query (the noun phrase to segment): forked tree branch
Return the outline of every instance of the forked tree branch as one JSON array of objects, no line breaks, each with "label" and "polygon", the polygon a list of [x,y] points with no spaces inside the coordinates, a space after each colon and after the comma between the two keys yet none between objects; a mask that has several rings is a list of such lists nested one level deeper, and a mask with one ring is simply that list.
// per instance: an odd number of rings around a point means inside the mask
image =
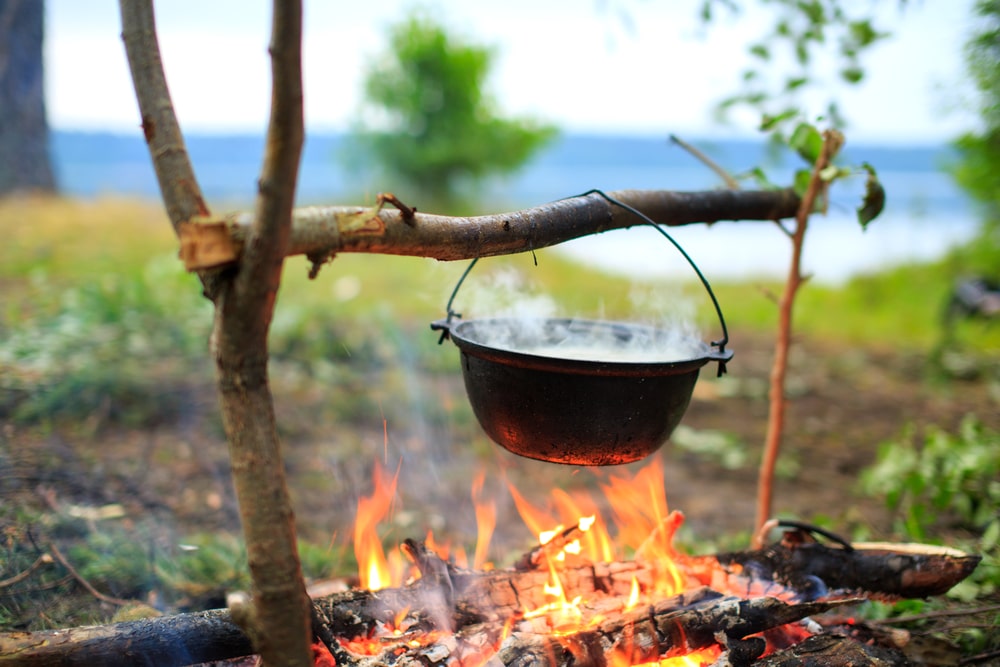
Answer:
[{"label": "forked tree branch", "polygon": [[[240,509],[254,592],[249,603],[231,609],[232,615],[252,639],[265,664],[311,666],[309,606],[296,547],[295,525],[284,473],[267,371],[267,338],[291,226],[291,216],[304,133],[302,103],[301,62],[302,9],[300,0],[274,0],[270,51],[273,81],[271,114],[257,203],[243,243],[240,270],[202,272],[204,289],[215,305],[213,340],[222,417],[230,449],[230,461]],[[209,217],[191,166],[170,99],[158,46],[151,0],[120,0],[124,39],[142,119],[143,128],[170,221],[184,242],[184,229],[201,227]],[[232,244],[227,235],[215,236],[213,243],[232,256]]]}]

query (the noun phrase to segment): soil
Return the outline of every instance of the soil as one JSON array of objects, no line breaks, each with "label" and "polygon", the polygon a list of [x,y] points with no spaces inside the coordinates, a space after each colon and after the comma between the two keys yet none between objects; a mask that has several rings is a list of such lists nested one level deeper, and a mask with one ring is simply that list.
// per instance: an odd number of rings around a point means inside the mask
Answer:
[{"label": "soil", "polygon": [[[388,540],[423,536],[432,529],[437,539],[474,546],[476,527],[469,487],[478,470],[485,474],[484,496],[496,499],[498,527],[491,555],[503,565],[504,554],[516,555],[534,539],[519,519],[506,486],[508,480],[536,505],[544,505],[551,489],[599,491],[600,482],[621,469],[588,470],[521,459],[487,442],[468,413],[459,375],[451,372],[420,375],[414,386],[385,390],[386,419],[320,419],[323,396],[275,384],[277,410],[283,433],[289,483],[295,502],[300,536],[317,544],[349,544],[357,497],[371,492],[372,469],[377,461],[399,477],[396,511],[384,530]],[[892,519],[881,500],[862,497],[857,491],[858,474],[875,460],[878,444],[900,436],[909,425],[919,430],[932,425],[953,430],[967,414],[973,413],[992,428],[1000,428],[997,391],[985,379],[933,381],[926,355],[889,349],[871,351],[801,339],[794,348],[788,381],[789,403],[781,465],[774,495],[774,514],[808,520],[824,516],[825,526],[849,536],[861,532],[874,539],[890,537]],[[0,493],[6,506],[75,517],[97,530],[102,520],[91,510],[121,504],[126,527],[154,523],[168,542],[203,532],[239,532],[239,517],[229,478],[225,442],[215,416],[211,385],[199,389],[191,414],[168,423],[136,429],[112,424],[80,424],[42,429],[5,425],[0,436]],[[770,337],[737,332],[731,336],[736,354],[725,377],[716,380],[707,366],[683,423],[697,435],[719,432],[743,464],[724,466],[722,457],[669,443],[660,451],[669,505],[686,513],[688,539],[721,543],[745,538],[754,521],[758,461],[768,414],[767,388],[772,354]],[[428,399],[445,415],[440,418],[407,417],[399,407],[416,394]],[[632,472],[649,462],[627,465]]]}]

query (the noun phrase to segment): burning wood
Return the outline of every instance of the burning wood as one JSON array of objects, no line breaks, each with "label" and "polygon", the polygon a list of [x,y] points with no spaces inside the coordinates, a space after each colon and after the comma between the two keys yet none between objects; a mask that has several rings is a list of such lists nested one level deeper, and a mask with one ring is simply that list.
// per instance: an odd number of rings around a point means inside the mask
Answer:
[{"label": "burning wood", "polygon": [[[808,639],[820,626],[791,625],[840,605],[857,602],[856,595],[881,598],[920,597],[944,592],[971,572],[979,558],[949,550],[855,546],[838,539],[833,547],[816,542],[813,535],[826,533],[797,526],[778,543],[761,550],[696,557],[676,553],[671,542],[684,517],[667,509],[660,468],[654,464],[630,479],[612,477],[604,488],[616,515],[619,543],[632,548],[634,560],[608,558],[613,549],[605,526],[590,502],[576,503],[564,496],[560,505],[563,523],[547,531],[556,521],[532,507],[514,489],[510,489],[524,521],[539,535],[539,545],[526,553],[509,569],[484,572],[457,567],[420,541],[408,540],[401,546],[420,578],[405,586],[322,600],[317,607],[318,634],[327,638],[339,664],[584,665],[709,665],[723,653],[731,665],[749,665],[763,654]],[[823,648],[828,652],[855,655],[844,648]],[[359,552],[362,571],[370,560]]]},{"label": "burning wood", "polygon": [[[767,549],[691,557],[674,550],[672,538],[684,517],[667,511],[660,471],[652,465],[629,479],[612,477],[604,489],[612,500],[618,526],[618,545],[610,543],[604,523],[590,502],[561,499],[565,523],[546,533],[512,568],[485,571],[460,567],[425,542],[406,540],[400,548],[412,564],[409,583],[399,581],[404,567],[384,554],[374,526],[389,509],[395,480],[378,472],[382,486],[360,504],[355,534],[361,579],[368,586],[314,600],[313,632],[340,665],[465,665],[566,665],[692,667],[707,665],[774,667],[794,664],[895,665],[896,657],[830,638],[809,617],[867,598],[921,597],[942,593],[969,575],[980,559],[954,550],[906,545],[851,545],[838,539],[832,547],[815,541],[812,535],[824,533],[799,526]],[[71,653],[79,665],[100,654],[102,664],[176,665],[175,653],[162,652],[162,638],[185,615],[114,626],[82,636],[84,643],[75,644],[70,633],[34,633],[0,636],[0,655],[14,655],[22,665],[70,664],[63,659]],[[222,612],[209,622],[183,623],[181,650],[191,663],[205,659],[196,647],[211,647],[214,660],[227,650],[236,657],[249,646]],[[556,523],[515,495],[515,501],[529,526],[537,527]],[[613,553],[625,545],[635,554],[631,561]],[[477,563],[486,549],[479,544]],[[223,635],[229,649],[219,648]]]},{"label": "burning wood", "polygon": [[[633,561],[579,565],[558,571],[564,597],[589,599],[580,614],[600,619],[594,623],[578,622],[573,632],[564,632],[549,619],[525,618],[523,610],[543,607],[550,595],[545,588],[552,574],[544,569],[471,572],[452,566],[428,553],[422,545],[410,540],[406,551],[421,554],[418,563],[435,575],[405,587],[375,591],[354,591],[317,601],[325,634],[332,637],[364,638],[359,642],[341,639],[336,646],[338,665],[347,659],[358,666],[410,659],[433,665],[459,659],[460,664],[484,664],[495,653],[502,664],[595,664],[624,665],[641,664],[714,647],[714,654],[704,664],[712,663],[722,649],[741,644],[743,638],[824,612],[836,606],[860,602],[858,598],[832,599],[849,591],[881,598],[922,596],[926,586],[945,591],[970,573],[979,559],[959,552],[934,550],[915,555],[910,548],[897,551],[835,548],[791,539],[762,550],[689,558],[679,566],[686,576],[749,590],[769,587],[772,595],[747,598],[721,594],[706,586],[627,611],[630,581],[650,581],[658,565]],[[791,574],[796,566],[804,569],[796,578],[810,583],[806,591],[798,591],[779,579],[763,580],[763,572]],[[828,599],[821,602],[788,603],[776,596],[813,597],[819,581]],[[913,578],[907,567],[918,568],[925,583],[916,588],[900,587],[900,582]],[[432,619],[445,617],[456,632],[442,644],[439,624]],[[865,573],[870,582],[860,587],[857,572]],[[761,641],[750,661],[765,651]],[[850,657],[853,650],[827,648]],[[374,655],[352,655],[352,651],[372,651]],[[756,572],[754,579],[733,570]],[[535,549],[518,562],[528,562]],[[749,648],[740,645],[745,657]]]},{"label": "burning wood", "polygon": [[[431,664],[493,665],[572,664],[625,665],[664,660],[660,665],[709,665],[726,649],[730,665],[776,667],[794,664],[839,665],[897,665],[872,656],[885,654],[817,635],[808,643],[797,643],[793,653],[779,652],[759,659],[765,640],[748,636],[858,600],[789,603],[775,597],[760,596],[747,599],[722,594],[703,586],[626,611],[632,581],[647,581],[655,567],[649,563],[619,562],[572,566],[559,572],[566,596],[591,595],[590,608],[600,616],[597,622],[573,634],[553,634],[543,618],[524,619],[521,610],[546,601],[545,584],[551,575],[543,570],[466,571],[441,561],[452,591],[450,622],[456,631],[444,633],[438,627],[449,608],[443,579],[420,579],[406,586],[373,591],[357,589],[315,599],[314,632],[330,647],[338,665]],[[20,665],[92,664],[177,666],[181,654],[191,663],[244,655],[250,645],[222,610],[71,630],[0,635],[0,655],[16,657]],[[825,585],[830,590],[853,588],[855,581],[838,579],[837,573],[851,571],[831,564],[842,558],[890,585],[873,589],[868,595],[887,596],[901,578],[895,557],[884,553],[851,552],[818,544],[786,545],[765,548],[773,566],[777,554],[787,550],[797,562],[796,551],[804,548],[820,562],[829,563]],[[978,558],[961,553],[927,553],[919,563],[923,579],[930,580],[934,571],[941,573],[940,587],[948,588],[970,572]],[[749,551],[691,558],[680,566],[704,576],[714,559],[721,572],[737,561],[752,570],[762,552]],[[809,628],[792,625],[792,641],[809,636]],[[912,557],[912,548],[896,553],[906,561]],[[775,582],[772,592],[791,592]],[[689,662],[665,662],[683,655]],[[740,575],[724,575],[730,585]]]}]

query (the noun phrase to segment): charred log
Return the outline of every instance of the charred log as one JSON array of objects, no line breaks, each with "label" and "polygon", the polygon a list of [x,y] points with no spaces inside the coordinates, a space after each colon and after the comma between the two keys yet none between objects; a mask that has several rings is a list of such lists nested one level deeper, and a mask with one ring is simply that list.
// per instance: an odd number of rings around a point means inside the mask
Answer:
[{"label": "charred log", "polygon": [[88,667],[96,664],[105,667],[131,667],[139,664],[154,667],[166,667],[218,660],[254,654],[249,640],[231,620],[227,610],[212,610],[204,612],[181,614],[102,626],[92,626],[41,632],[21,632],[0,634],[0,665],[16,665],[26,667]]},{"label": "charred log", "polygon": [[920,598],[943,594],[974,571],[982,558],[951,549],[922,545],[856,544],[849,548],[833,548],[817,543],[791,543],[783,541],[760,550],[718,554],[707,558],[700,569],[707,580],[701,582],[710,586],[714,569],[721,565],[727,572],[758,580],[776,582],[812,599],[821,598],[831,593],[863,594],[869,597],[900,598]]}]

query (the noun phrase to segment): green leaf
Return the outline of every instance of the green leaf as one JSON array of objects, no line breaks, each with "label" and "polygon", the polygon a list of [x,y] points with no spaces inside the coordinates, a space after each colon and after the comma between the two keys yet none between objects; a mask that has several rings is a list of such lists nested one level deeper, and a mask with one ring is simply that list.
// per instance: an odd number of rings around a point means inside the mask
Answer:
[{"label": "green leaf", "polygon": [[866,182],[865,195],[861,206],[857,211],[859,223],[863,230],[867,228],[868,224],[878,216],[884,208],[886,195],[885,191],[878,179],[874,168],[869,163],[863,163],[862,168],[866,170],[868,174]]},{"label": "green leaf", "polygon": [[847,82],[852,84],[856,84],[862,81],[865,73],[860,67],[854,66],[842,68],[840,74],[841,78]]},{"label": "green leaf", "polygon": [[770,50],[766,45],[758,43],[749,47],[749,53],[764,61],[769,61],[771,56]]},{"label": "green leaf", "polygon": [[827,19],[825,13],[823,3],[815,0],[812,2],[798,2],[797,7],[805,16],[808,21],[812,26],[819,27],[826,23]]},{"label": "green leaf", "polygon": [[848,24],[848,29],[851,39],[858,47],[863,48],[869,46],[875,42],[888,36],[888,33],[880,32],[875,29],[869,20],[862,20],[858,21],[853,21]]},{"label": "green leaf", "polygon": [[797,64],[804,66],[809,63],[809,54],[807,44],[805,38],[800,38],[795,41],[794,48]]},{"label": "green leaf", "polygon": [[787,80],[785,86],[785,90],[789,92],[796,90],[801,87],[808,83],[808,77],[795,77]]},{"label": "green leaf", "polygon": [[796,171],[793,186],[795,192],[799,197],[803,197],[808,189],[811,178],[811,171],[806,169]]},{"label": "green leaf", "polygon": [[990,550],[1000,544],[1000,519],[991,522],[986,528],[980,541],[980,549],[985,552]]},{"label": "green leaf", "polygon": [[798,109],[789,109],[776,115],[764,114],[761,121],[759,128],[762,131],[770,131],[784,122],[796,116],[798,113]]},{"label": "green leaf", "polygon": [[762,168],[758,167],[754,167],[749,171],[736,177],[740,180],[752,180],[759,188],[769,190],[778,189],[778,186],[771,182]]},{"label": "green leaf", "polygon": [[792,135],[789,139],[789,146],[795,150],[800,156],[810,164],[815,164],[822,150],[823,141],[822,136],[816,128],[807,123],[800,123],[795,129]]}]

